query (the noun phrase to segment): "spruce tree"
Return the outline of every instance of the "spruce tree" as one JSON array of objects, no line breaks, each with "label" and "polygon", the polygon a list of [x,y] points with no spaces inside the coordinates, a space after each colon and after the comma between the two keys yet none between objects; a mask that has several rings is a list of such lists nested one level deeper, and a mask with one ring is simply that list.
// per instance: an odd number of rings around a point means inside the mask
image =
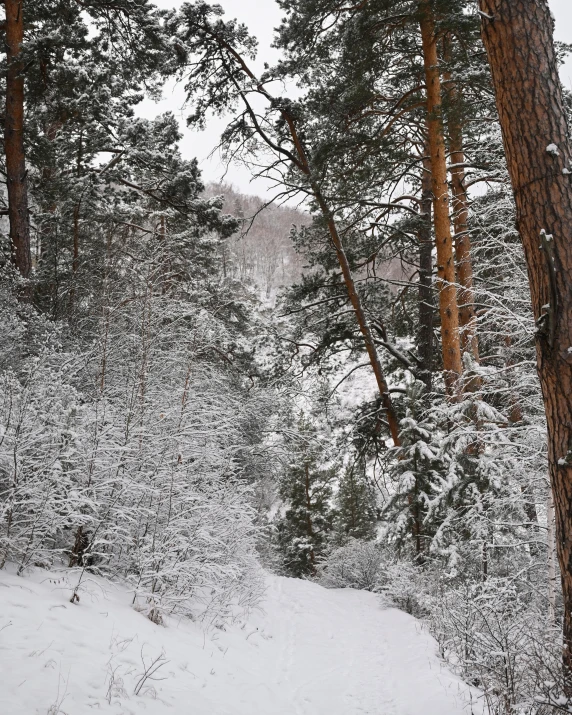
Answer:
[{"label": "spruce tree", "polygon": [[424,392],[424,385],[420,382],[414,382],[408,388],[406,399],[407,408],[405,417],[401,421],[402,446],[395,454],[396,459],[391,468],[392,488],[382,515],[391,538],[396,539],[399,544],[405,544],[410,552],[419,558],[427,551],[436,528],[434,523],[427,523],[428,509],[435,485],[446,470],[439,452],[437,425],[428,412],[428,401]]},{"label": "spruce tree", "polygon": [[336,496],[336,537],[339,543],[343,544],[350,539],[357,539],[368,541],[375,538],[376,531],[375,527],[377,518],[376,498],[374,490],[364,471],[365,463],[348,466],[340,480]]},{"label": "spruce tree", "polygon": [[293,458],[287,466],[279,486],[279,494],[284,504],[284,512],[277,522],[279,548],[283,556],[284,569],[287,574],[297,577],[316,575],[316,566],[326,550],[334,524],[335,513],[332,502],[337,469],[327,464],[325,451],[317,439],[316,430],[307,417],[301,415],[298,427],[300,442]]}]

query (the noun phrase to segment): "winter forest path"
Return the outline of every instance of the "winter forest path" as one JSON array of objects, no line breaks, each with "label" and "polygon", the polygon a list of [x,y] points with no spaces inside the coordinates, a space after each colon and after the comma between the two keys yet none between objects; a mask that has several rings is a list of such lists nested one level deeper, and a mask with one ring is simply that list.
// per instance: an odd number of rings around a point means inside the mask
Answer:
[{"label": "winter forest path", "polygon": [[[70,605],[67,583],[47,580],[45,571],[26,579],[0,572],[0,712],[15,715],[87,715],[95,712],[119,715],[460,715],[471,712],[465,705],[470,691],[435,656],[436,644],[415,619],[395,609],[383,609],[374,594],[349,590],[327,590],[313,583],[269,576],[263,613],[253,614],[246,624],[229,626],[206,633],[190,621],[173,621],[166,627],[156,626],[129,607],[129,593],[93,578],[79,605]],[[146,681],[137,696],[134,692],[142,674],[142,656],[147,662],[163,653],[164,663],[153,682]]]}]

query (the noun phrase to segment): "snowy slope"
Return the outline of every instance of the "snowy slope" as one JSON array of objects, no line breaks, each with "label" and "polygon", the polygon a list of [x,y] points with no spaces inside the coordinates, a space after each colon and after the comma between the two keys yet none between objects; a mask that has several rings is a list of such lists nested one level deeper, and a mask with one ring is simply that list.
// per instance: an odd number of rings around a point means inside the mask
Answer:
[{"label": "snowy slope", "polygon": [[[0,713],[8,715],[91,715],[95,712],[119,714],[234,715],[462,715],[468,690],[435,656],[435,644],[414,619],[397,610],[381,608],[376,595],[348,590],[326,590],[313,583],[269,576],[264,613],[253,614],[246,623],[233,625],[207,633],[190,621],[171,621],[166,627],[155,625],[131,608],[129,592],[94,579],[78,605],[69,603],[70,589],[60,575],[39,571],[24,579],[0,572]],[[142,659],[148,664],[163,653],[164,660],[153,681],[141,683]]]}]

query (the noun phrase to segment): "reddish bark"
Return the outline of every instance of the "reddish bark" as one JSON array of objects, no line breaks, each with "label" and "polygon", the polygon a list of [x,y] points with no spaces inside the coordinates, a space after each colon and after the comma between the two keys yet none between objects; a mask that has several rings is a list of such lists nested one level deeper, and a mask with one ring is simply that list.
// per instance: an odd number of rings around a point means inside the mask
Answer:
[{"label": "reddish bark", "polygon": [[447,178],[446,153],[441,100],[441,85],[433,13],[429,0],[421,0],[419,4],[420,22],[423,50],[427,99],[427,119],[429,146],[431,162],[435,238],[437,251],[437,271],[443,359],[446,388],[452,396],[456,390],[456,383],[462,372],[455,268],[449,206],[449,194]]},{"label": "reddish bark", "polygon": [[[379,358],[369,322],[365,313],[360,296],[355,284],[347,255],[332,212],[326,199],[322,193],[319,184],[314,175],[302,141],[298,132],[295,119],[286,105],[282,102],[280,113],[285,125],[288,129],[293,146],[292,152],[273,142],[259,125],[256,115],[243,93],[242,98],[249,116],[258,135],[270,148],[288,159],[305,178],[313,196],[320,209],[339,263],[346,288],[377,384],[382,406],[385,411],[392,440],[395,446],[400,446],[399,425]],[[205,31],[214,41],[232,57],[238,69],[253,82],[259,94],[272,104],[278,104],[276,100],[254,74],[240,55],[224,36],[209,28]]]},{"label": "reddish bark", "polygon": [[431,220],[432,194],[431,181],[431,167],[427,148],[423,168],[421,192],[420,215],[421,224],[418,232],[419,250],[419,277],[418,300],[419,319],[418,340],[418,352],[421,363],[421,376],[429,392],[432,388],[433,351],[434,347],[433,324],[434,309],[433,304],[432,271],[433,266],[432,251]]},{"label": "reddish bark", "polygon": [[382,404],[385,411],[392,439],[394,446],[400,446],[399,425],[385,378],[369,323],[362,305],[361,299],[358,293],[346,253],[334,219],[318,187],[314,184],[313,192],[326,221],[331,240],[336,252],[337,257],[342,273],[347,292],[361,333],[364,341],[369,360],[375,376]]},{"label": "reddish bark", "polygon": [[[470,353],[475,360],[479,363],[479,350],[473,279],[470,236],[468,222],[469,208],[467,191],[465,187],[465,158],[463,140],[463,126],[460,114],[459,89],[450,72],[444,72],[444,86],[450,108],[448,124],[453,222],[457,281],[459,287],[457,296],[459,320],[461,351]],[[450,38],[446,37],[444,41],[444,59],[449,63],[453,57]]]},{"label": "reddish bark", "polygon": [[547,3],[543,0],[480,0],[483,39],[490,63],[508,167],[516,203],[517,225],[523,244],[528,269],[533,310],[537,323],[537,361],[547,418],[549,467],[556,513],[557,549],[561,570],[564,610],[564,664],[568,675],[572,674],[572,277],[572,201],[571,164],[572,156],[552,33],[552,21]]}]

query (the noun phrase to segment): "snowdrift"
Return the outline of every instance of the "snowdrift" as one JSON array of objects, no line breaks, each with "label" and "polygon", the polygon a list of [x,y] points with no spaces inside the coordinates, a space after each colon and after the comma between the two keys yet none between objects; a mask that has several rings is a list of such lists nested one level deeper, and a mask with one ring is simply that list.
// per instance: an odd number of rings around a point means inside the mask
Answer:
[{"label": "snowdrift", "polygon": [[0,572],[0,713],[10,715],[92,715],[96,712],[120,715],[334,715],[462,715],[472,697],[468,687],[452,674],[437,657],[435,643],[412,617],[397,610],[382,608],[375,594],[350,590],[329,590],[305,581],[270,576],[262,611],[250,614],[248,620],[209,628],[187,620],[168,620],[163,626],[154,624],[131,607],[132,596],[125,588],[91,577],[77,604],[68,602],[71,592],[64,573],[36,571],[26,578]]}]

